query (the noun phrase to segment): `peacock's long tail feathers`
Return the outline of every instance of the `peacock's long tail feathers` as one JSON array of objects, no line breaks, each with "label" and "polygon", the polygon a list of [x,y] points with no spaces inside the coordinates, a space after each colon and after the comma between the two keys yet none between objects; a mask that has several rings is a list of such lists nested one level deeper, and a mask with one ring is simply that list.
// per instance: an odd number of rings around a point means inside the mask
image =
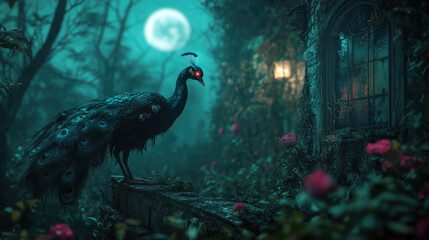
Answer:
[{"label": "peacock's long tail feathers", "polygon": [[[139,149],[145,146],[147,140],[155,136],[158,132],[145,131],[145,125],[147,129],[152,129],[151,121],[159,123],[155,118],[161,115],[166,106],[166,100],[161,95],[150,93],[131,93],[123,94],[110,98],[104,98],[95,100],[86,104],[81,107],[62,112],[56,115],[53,120],[33,136],[29,152],[28,167],[21,179],[21,183],[33,193],[34,197],[40,197],[46,194],[57,194],[60,201],[64,204],[72,204],[79,195],[91,169],[103,163],[109,145],[117,151]],[[120,132],[126,132],[130,140],[121,146],[121,138],[126,138]],[[152,107],[159,106],[159,108]]]}]

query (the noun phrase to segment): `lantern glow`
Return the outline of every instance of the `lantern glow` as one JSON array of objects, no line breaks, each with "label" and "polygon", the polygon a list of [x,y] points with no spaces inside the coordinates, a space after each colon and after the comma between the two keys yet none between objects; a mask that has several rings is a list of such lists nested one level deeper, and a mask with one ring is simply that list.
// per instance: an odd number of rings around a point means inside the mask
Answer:
[{"label": "lantern glow", "polygon": [[275,79],[279,79],[290,78],[291,76],[291,72],[290,70],[291,64],[289,60],[282,60],[284,61],[278,61],[273,63],[275,64],[274,75]]}]

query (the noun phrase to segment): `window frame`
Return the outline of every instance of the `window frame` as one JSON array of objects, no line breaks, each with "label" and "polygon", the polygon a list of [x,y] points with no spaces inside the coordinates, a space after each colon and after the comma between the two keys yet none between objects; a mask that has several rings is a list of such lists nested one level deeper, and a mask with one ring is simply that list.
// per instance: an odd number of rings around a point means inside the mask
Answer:
[{"label": "window frame", "polygon": [[368,126],[344,128],[340,129],[334,129],[332,122],[334,118],[328,108],[334,109],[334,97],[332,93],[335,91],[335,85],[336,79],[335,72],[337,69],[335,63],[336,58],[334,41],[331,41],[331,34],[339,29],[345,18],[348,13],[359,7],[367,5],[376,10],[376,2],[368,0],[353,0],[340,3],[334,8],[329,17],[322,34],[320,47],[321,49],[321,70],[322,86],[321,90],[322,102],[322,117],[323,135],[336,135],[348,128],[352,132],[359,132],[365,130],[383,130],[390,129],[398,125],[403,115],[404,101],[404,79],[403,44],[402,38],[395,36],[396,40],[393,39],[394,28],[388,19],[385,20],[388,32],[388,42],[389,46],[388,53],[388,75],[388,95],[389,107],[388,105],[389,116],[387,124],[380,126],[375,125],[371,122]]}]

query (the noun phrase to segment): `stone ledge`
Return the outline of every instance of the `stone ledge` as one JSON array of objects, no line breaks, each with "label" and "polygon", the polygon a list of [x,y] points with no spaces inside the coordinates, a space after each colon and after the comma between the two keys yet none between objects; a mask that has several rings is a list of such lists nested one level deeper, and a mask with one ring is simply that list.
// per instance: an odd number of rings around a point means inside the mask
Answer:
[{"label": "stone ledge", "polygon": [[[116,176],[112,176],[111,180],[112,192],[112,207],[118,210],[125,218],[135,218],[142,221],[142,225],[151,231],[171,235],[175,235],[176,239],[189,239],[185,232],[188,227],[192,226],[199,229],[198,239],[216,238],[227,239],[238,238],[240,234],[240,226],[241,222],[233,210],[236,203],[228,200],[207,197],[191,192],[177,192],[171,186],[165,185],[138,185],[128,184],[123,182],[123,177]],[[183,228],[174,227],[169,219],[180,218],[185,227]],[[249,204],[246,204],[246,210],[250,212],[258,212],[262,210]]]}]

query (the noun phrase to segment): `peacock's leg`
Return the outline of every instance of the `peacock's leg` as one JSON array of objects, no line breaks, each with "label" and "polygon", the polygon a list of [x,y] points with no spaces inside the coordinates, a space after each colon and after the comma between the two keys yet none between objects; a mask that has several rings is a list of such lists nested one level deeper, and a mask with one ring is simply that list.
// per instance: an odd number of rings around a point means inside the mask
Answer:
[{"label": "peacock's leg", "polygon": [[125,182],[129,184],[138,185],[154,185],[155,183],[150,180],[142,179],[135,179],[131,173],[128,163],[129,151],[124,151],[123,154],[123,158],[122,158],[129,177],[130,178],[125,179]]},{"label": "peacock's leg", "polygon": [[129,151],[123,151],[123,161],[126,169],[128,173],[130,179],[134,179],[134,178],[132,174],[128,165],[128,163]]},{"label": "peacock's leg", "polygon": [[127,179],[129,178],[129,176],[127,172],[121,159],[120,160],[119,152],[115,150],[114,151],[113,150],[114,156],[120,167],[122,172],[123,172],[124,178]]}]

